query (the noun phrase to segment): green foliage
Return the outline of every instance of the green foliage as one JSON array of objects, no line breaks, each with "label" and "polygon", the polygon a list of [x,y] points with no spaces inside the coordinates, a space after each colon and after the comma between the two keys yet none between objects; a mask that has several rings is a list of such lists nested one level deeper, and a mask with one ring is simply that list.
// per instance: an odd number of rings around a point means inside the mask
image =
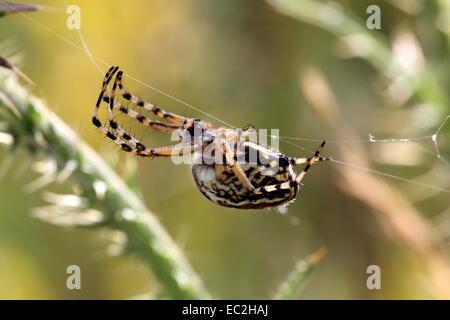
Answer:
[{"label": "green foliage", "polygon": [[285,282],[283,282],[274,296],[274,299],[283,300],[292,300],[296,298],[301,288],[305,283],[311,273],[317,265],[322,259],[326,253],[327,249],[323,247],[305,259],[298,262],[294,270],[290,273]]},{"label": "green foliage", "polygon": [[[55,195],[47,197],[53,203],[51,215],[39,216],[50,222],[72,226],[88,226],[92,228],[104,227],[124,232],[126,236],[126,248],[144,260],[152,269],[168,296],[180,299],[196,299],[209,297],[200,280],[191,268],[185,258],[151,212],[147,210],[139,198],[94,151],[81,141],[75,133],[49,110],[42,101],[32,96],[18,83],[15,74],[5,70],[0,72],[0,121],[3,125],[3,134],[9,134],[13,139],[13,147],[25,147],[35,159],[52,163],[56,166],[56,172],[45,172],[55,176],[54,180],[64,172],[68,182],[78,187],[79,194],[71,195]],[[73,201],[73,199],[81,199],[84,201]],[[101,212],[100,218],[95,214]]]}]

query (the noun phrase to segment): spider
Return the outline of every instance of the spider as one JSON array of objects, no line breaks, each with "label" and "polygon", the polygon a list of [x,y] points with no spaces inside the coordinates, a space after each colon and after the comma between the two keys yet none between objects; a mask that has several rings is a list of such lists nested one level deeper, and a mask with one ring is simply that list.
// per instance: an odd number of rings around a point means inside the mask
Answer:
[{"label": "spider", "polygon": [[[209,123],[200,119],[188,118],[167,112],[155,105],[144,101],[126,90],[123,85],[122,79],[123,73],[118,67],[111,67],[105,75],[100,93],[93,114],[92,123],[110,139],[125,151],[139,156],[152,158],[191,155],[192,174],[197,187],[205,197],[218,205],[240,209],[259,209],[287,204],[294,200],[302,184],[302,180],[308,171],[315,163],[331,159],[319,156],[325,144],[324,140],[311,158],[292,158],[271,148],[247,139],[254,130],[251,125],[242,129],[215,128]],[[145,126],[164,132],[174,133],[178,136],[179,143],[175,145],[156,148],[149,148],[125,131],[114,119],[114,111],[119,111],[136,120]],[[115,97],[117,86],[122,97],[141,109],[151,112],[167,122],[153,121],[143,114],[129,108],[120,103]],[[108,105],[109,115],[109,128],[99,120],[98,114],[102,101]],[[305,164],[303,169],[298,175],[294,171],[294,166]],[[108,95],[110,83],[115,74],[115,79]]]}]

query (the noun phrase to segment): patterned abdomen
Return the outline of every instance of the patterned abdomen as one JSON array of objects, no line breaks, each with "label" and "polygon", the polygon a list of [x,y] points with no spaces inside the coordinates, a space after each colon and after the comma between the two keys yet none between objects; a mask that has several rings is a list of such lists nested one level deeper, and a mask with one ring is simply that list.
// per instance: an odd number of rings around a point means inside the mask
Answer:
[{"label": "patterned abdomen", "polygon": [[[214,165],[197,164],[192,166],[192,173],[195,181],[199,189],[206,198],[222,206],[243,209],[259,209],[268,207],[272,207],[284,204],[295,198],[298,190],[297,186],[287,189],[281,189],[273,192],[261,194],[256,194],[250,191],[242,185],[236,176],[230,171],[224,172],[224,178],[220,181],[216,179],[215,169]],[[242,167],[253,186],[257,188],[263,186],[274,185],[283,182],[289,181],[289,176],[292,175],[292,169],[290,165],[286,167],[280,166],[273,169],[277,172],[271,172],[271,168],[266,165],[246,164],[241,164]]]}]

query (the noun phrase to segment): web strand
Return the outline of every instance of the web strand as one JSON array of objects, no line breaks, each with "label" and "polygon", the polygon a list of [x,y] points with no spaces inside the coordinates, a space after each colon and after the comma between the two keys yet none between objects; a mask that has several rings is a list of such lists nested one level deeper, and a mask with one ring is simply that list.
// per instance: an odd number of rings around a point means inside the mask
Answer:
[{"label": "web strand", "polygon": [[[325,140],[329,143],[396,143],[409,143],[430,140],[434,143],[435,154],[422,146],[422,150],[435,156],[444,163],[449,164],[447,160],[443,158],[439,149],[438,140],[438,136],[450,117],[448,114],[445,119],[440,125],[433,135],[409,138],[393,139],[376,139],[369,133],[369,139],[335,140],[321,139],[268,135],[273,138],[276,137],[285,143],[292,145],[298,148],[312,153],[313,151],[298,145],[288,140],[308,142],[320,142]],[[100,67],[97,62],[99,62],[108,67],[112,66],[108,62],[92,54],[88,47],[86,42],[80,30],[77,31],[82,46],[78,45],[47,26],[41,23],[23,12],[18,11],[17,13],[23,16],[31,22],[41,27],[68,44],[86,54],[91,62],[99,71],[103,76],[103,71]],[[367,172],[387,177],[393,179],[413,184],[445,193],[450,193],[450,190],[419,182],[361,166],[339,160],[333,159],[332,162],[341,165]],[[231,128],[236,128],[236,127],[213,115],[180,99],[133,76],[125,74],[126,77],[137,82],[146,87],[211,118]],[[14,10],[7,2],[0,0],[1,3]],[[67,6],[66,0],[63,0],[66,6]]]},{"label": "web strand", "polygon": [[450,193],[450,190],[423,183],[405,178],[393,175],[376,170],[360,166],[350,163],[334,159],[329,160],[335,163],[353,168],[370,173],[384,176],[393,179],[417,185],[427,188],[442,192],[449,193]]}]

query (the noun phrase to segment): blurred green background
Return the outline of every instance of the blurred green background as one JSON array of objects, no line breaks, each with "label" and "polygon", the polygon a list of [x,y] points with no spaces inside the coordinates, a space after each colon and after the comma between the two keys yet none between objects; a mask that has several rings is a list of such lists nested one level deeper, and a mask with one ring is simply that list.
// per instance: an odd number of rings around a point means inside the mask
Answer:
[{"label": "blurred green background", "polygon": [[[446,189],[450,186],[448,159],[450,123],[443,127],[438,136],[438,146],[443,158],[437,158],[431,138],[407,143],[369,143],[369,133],[378,139],[431,136],[449,113],[450,83],[449,75],[450,29],[450,1],[316,1],[324,6],[308,18],[276,7],[277,1],[240,0],[226,1],[125,1],[69,1],[81,7],[81,31],[92,53],[110,64],[118,65],[128,74],[167,92],[236,127],[278,128],[282,136],[331,140],[324,153],[347,162]],[[102,76],[84,53],[20,14],[0,19],[1,55],[13,55],[20,61],[19,66],[35,83],[31,90],[46,101],[53,111],[121,172],[132,163],[137,163],[141,193],[147,204],[182,249],[214,298],[270,298],[298,261],[325,245],[329,252],[305,284],[299,297],[317,299],[450,298],[448,252],[450,217],[448,192],[441,192],[407,182],[383,178],[337,163],[322,163],[312,169],[297,200],[282,214],[276,210],[240,211],[220,207],[206,200],[195,187],[187,165],[176,166],[168,159],[137,159],[122,153],[90,124],[90,117],[100,89]],[[114,255],[114,244],[108,231],[73,229],[50,225],[29,216],[31,209],[45,205],[41,195],[47,191],[58,193],[70,192],[70,186],[53,184],[33,192],[26,192],[26,186],[40,176],[30,170],[31,160],[27,153],[19,150],[0,182],[0,299],[122,299],[145,295],[155,288],[155,280],[150,270],[133,256]],[[77,33],[66,28],[65,1],[37,1],[32,2],[58,9],[25,14],[36,21],[81,46]],[[190,117],[200,117],[219,126],[217,121],[129,79],[124,79],[130,91],[173,112]],[[170,136],[141,127],[121,116],[120,122],[152,147],[170,144]],[[281,151],[292,156],[307,156],[319,143],[297,140],[288,140],[296,145],[280,142]],[[66,267],[71,264],[80,265],[82,272],[82,290],[66,290]],[[365,29],[366,8],[373,3],[381,7],[381,30]],[[366,268],[371,264],[380,265],[382,273],[382,290],[368,290]],[[363,29],[346,32],[339,22],[341,12]],[[0,161],[5,162],[9,153],[8,148],[0,148]],[[311,2],[291,1],[306,15],[301,6]]]}]

